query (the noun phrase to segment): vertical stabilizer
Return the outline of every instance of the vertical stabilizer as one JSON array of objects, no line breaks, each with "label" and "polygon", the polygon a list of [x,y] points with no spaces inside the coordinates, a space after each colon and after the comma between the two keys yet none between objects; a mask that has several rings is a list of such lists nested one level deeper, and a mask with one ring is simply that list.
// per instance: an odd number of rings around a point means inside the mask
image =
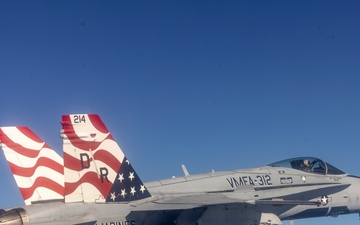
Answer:
[{"label": "vertical stabilizer", "polygon": [[30,205],[33,202],[52,200],[59,199],[64,199],[64,187],[63,164],[63,159],[43,141],[27,127],[17,126],[10,127],[0,127],[0,143],[17,184],[22,195],[26,205]]},{"label": "vertical stabilizer", "polygon": [[94,114],[74,114],[72,115],[62,115],[62,125],[61,136],[63,140],[64,159],[65,193],[65,202],[112,202],[133,201],[151,196],[146,189],[122,151],[98,115]]}]

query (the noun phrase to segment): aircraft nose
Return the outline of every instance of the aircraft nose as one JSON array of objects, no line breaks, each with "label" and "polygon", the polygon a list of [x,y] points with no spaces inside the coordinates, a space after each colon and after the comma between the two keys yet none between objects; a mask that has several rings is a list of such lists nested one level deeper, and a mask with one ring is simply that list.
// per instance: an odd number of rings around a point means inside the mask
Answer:
[{"label": "aircraft nose", "polygon": [[27,225],[29,224],[29,220],[28,216],[26,212],[23,208],[16,208],[14,209],[13,209],[6,211],[2,209],[0,211],[0,225],[17,225],[21,224],[23,225]]}]

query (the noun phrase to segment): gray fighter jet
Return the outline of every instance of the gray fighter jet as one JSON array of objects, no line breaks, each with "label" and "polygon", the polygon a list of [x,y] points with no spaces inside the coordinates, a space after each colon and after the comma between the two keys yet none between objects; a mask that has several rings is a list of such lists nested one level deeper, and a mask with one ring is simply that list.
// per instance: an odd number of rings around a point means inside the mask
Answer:
[{"label": "gray fighter jet", "polygon": [[[63,181],[58,175],[61,171],[54,169],[51,162],[52,154],[45,154],[43,148],[30,148],[23,137],[19,142],[17,136],[7,129],[0,129],[0,138],[4,152],[13,152],[18,160],[6,156],[10,166],[17,169],[12,170],[22,193],[26,193],[27,205],[19,207],[0,210],[0,225],[43,225],[47,224],[60,225],[199,225],[269,225],[282,224],[282,220],[290,220],[313,217],[330,216],[360,212],[360,179],[342,171],[320,159],[309,157],[295,158],[277,162],[263,167],[193,175],[189,175],[184,167],[185,176],[143,183],[122,151],[98,115],[92,114],[63,115],[61,135],[63,141],[64,161]],[[43,174],[43,170],[57,170],[57,176]],[[41,197],[44,189],[47,194],[45,198]],[[21,170],[33,172],[27,174]],[[36,149],[37,154],[30,154]],[[37,143],[41,143],[37,138]]]}]

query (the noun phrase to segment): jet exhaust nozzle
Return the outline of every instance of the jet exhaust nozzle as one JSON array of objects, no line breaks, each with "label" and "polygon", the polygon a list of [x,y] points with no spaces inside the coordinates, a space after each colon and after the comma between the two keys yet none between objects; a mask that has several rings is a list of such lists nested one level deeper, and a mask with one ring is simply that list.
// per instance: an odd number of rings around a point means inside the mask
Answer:
[{"label": "jet exhaust nozzle", "polygon": [[29,220],[28,216],[26,212],[23,208],[15,208],[7,211],[3,210],[0,211],[0,225],[27,225],[29,224]]}]

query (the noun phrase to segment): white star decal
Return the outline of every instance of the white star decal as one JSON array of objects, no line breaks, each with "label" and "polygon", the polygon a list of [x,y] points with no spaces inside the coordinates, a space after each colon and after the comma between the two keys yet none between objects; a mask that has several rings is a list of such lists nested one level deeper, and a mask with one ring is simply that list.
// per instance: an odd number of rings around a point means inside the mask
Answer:
[{"label": "white star decal", "polygon": [[134,173],[135,172],[130,172],[129,178],[131,181],[135,178]]},{"label": "white star decal", "polygon": [[111,198],[114,202],[116,197],[115,194],[115,192],[114,192],[112,193],[111,194],[110,200]]},{"label": "white star decal", "polygon": [[129,160],[124,161],[129,165],[130,164]]},{"label": "white star decal", "polygon": [[140,190],[142,193],[143,195],[144,193],[144,192],[146,189],[144,185],[141,185]]},{"label": "white star decal", "polygon": [[124,179],[123,174],[119,174],[119,178],[118,179],[120,182],[121,184]]},{"label": "white star decal", "polygon": [[121,194],[120,194],[124,199],[126,194],[125,189],[121,189]]},{"label": "white star decal", "polygon": [[136,194],[135,187],[131,187],[131,189],[130,193],[134,196],[135,192]]},{"label": "white star decal", "polygon": [[326,196],[322,196],[321,199],[321,205],[327,205],[329,201],[329,198],[325,195]]}]

